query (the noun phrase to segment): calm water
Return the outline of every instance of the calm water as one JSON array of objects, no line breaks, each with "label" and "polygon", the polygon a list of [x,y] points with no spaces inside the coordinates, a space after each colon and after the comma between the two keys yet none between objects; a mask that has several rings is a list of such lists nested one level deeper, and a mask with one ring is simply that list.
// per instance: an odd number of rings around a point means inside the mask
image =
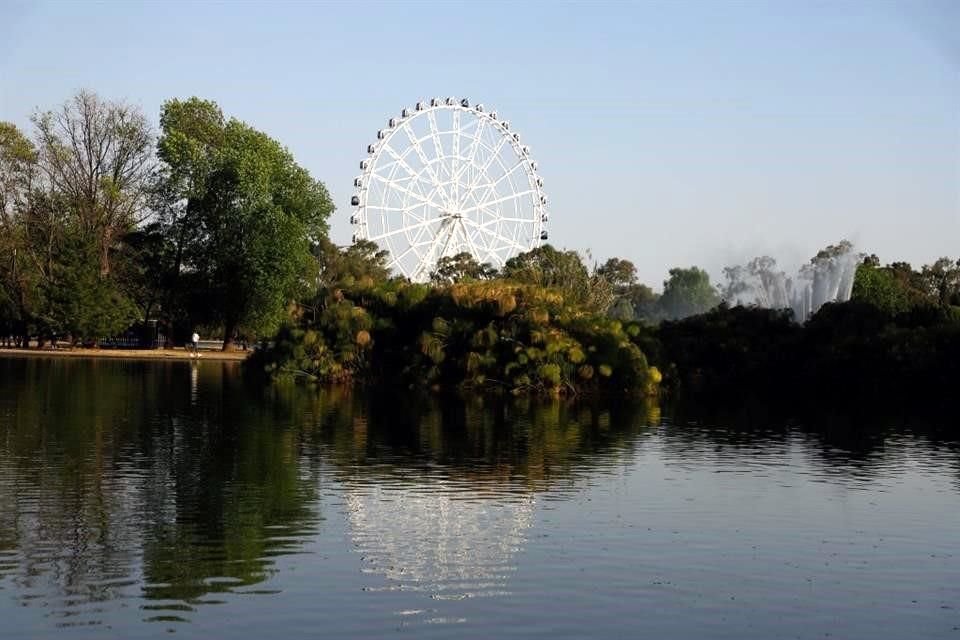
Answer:
[{"label": "calm water", "polygon": [[438,637],[871,638],[960,638],[960,445],[944,424],[919,426],[901,418],[825,418],[789,427],[754,408],[724,418],[639,404],[597,406],[556,403],[415,400],[373,394],[247,388],[234,364],[0,359],[0,636],[20,638],[147,637],[174,633],[181,637],[375,637],[398,633]]}]

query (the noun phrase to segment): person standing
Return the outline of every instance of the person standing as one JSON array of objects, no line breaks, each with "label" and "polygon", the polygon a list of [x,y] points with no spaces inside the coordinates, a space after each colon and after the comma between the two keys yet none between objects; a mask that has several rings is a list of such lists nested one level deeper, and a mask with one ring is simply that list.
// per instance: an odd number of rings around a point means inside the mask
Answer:
[{"label": "person standing", "polygon": [[199,335],[195,330],[191,337],[193,352],[196,357],[200,357],[199,350],[198,352]]}]

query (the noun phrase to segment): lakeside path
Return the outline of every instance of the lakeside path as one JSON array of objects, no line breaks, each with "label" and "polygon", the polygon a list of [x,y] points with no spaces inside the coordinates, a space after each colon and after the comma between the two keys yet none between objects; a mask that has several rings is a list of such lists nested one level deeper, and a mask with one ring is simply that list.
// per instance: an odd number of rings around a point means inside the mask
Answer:
[{"label": "lakeside path", "polygon": [[[150,349],[94,349],[90,348],[34,349],[0,348],[0,358],[6,357],[101,358],[112,358],[142,360],[190,360],[194,358],[190,352],[181,348],[148,350]],[[237,351],[229,352],[201,350],[199,359],[209,361],[244,361],[253,351]]]}]

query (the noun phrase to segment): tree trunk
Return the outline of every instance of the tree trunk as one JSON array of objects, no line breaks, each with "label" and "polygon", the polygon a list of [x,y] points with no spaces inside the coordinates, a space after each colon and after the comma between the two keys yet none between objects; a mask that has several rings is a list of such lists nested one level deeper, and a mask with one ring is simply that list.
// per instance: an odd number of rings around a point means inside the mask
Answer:
[{"label": "tree trunk", "polygon": [[110,274],[110,258],[109,253],[111,240],[111,236],[108,232],[104,232],[104,236],[101,241],[99,261],[100,261],[100,272],[101,278],[107,278]]},{"label": "tree trunk", "polygon": [[225,321],[224,332],[224,337],[222,351],[231,351],[235,350],[235,336],[238,323],[236,320],[229,319]]}]

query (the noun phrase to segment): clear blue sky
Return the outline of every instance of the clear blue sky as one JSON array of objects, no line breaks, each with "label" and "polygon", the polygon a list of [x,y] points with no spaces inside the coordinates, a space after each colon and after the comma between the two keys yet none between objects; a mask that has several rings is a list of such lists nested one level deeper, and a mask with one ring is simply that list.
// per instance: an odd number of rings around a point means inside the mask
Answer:
[{"label": "clear blue sky", "polygon": [[931,262],[940,255],[960,256],[960,1],[821,2],[513,3],[216,3],[28,3],[0,0],[0,118],[26,127],[34,108],[52,108],[80,87],[139,104],[155,123],[163,100],[194,95],[216,100],[224,110],[281,140],[313,175],[326,183],[339,206],[331,225],[334,241],[348,242],[351,183],[366,147],[387,118],[422,97],[455,95],[482,101],[510,119],[533,150],[551,198],[551,242],[562,247],[591,250],[600,259],[616,255],[634,260],[643,280],[658,288],[670,266],[701,265],[717,275],[723,265],[760,253],[771,253],[790,265],[808,257],[824,245],[847,237],[885,261]]}]

